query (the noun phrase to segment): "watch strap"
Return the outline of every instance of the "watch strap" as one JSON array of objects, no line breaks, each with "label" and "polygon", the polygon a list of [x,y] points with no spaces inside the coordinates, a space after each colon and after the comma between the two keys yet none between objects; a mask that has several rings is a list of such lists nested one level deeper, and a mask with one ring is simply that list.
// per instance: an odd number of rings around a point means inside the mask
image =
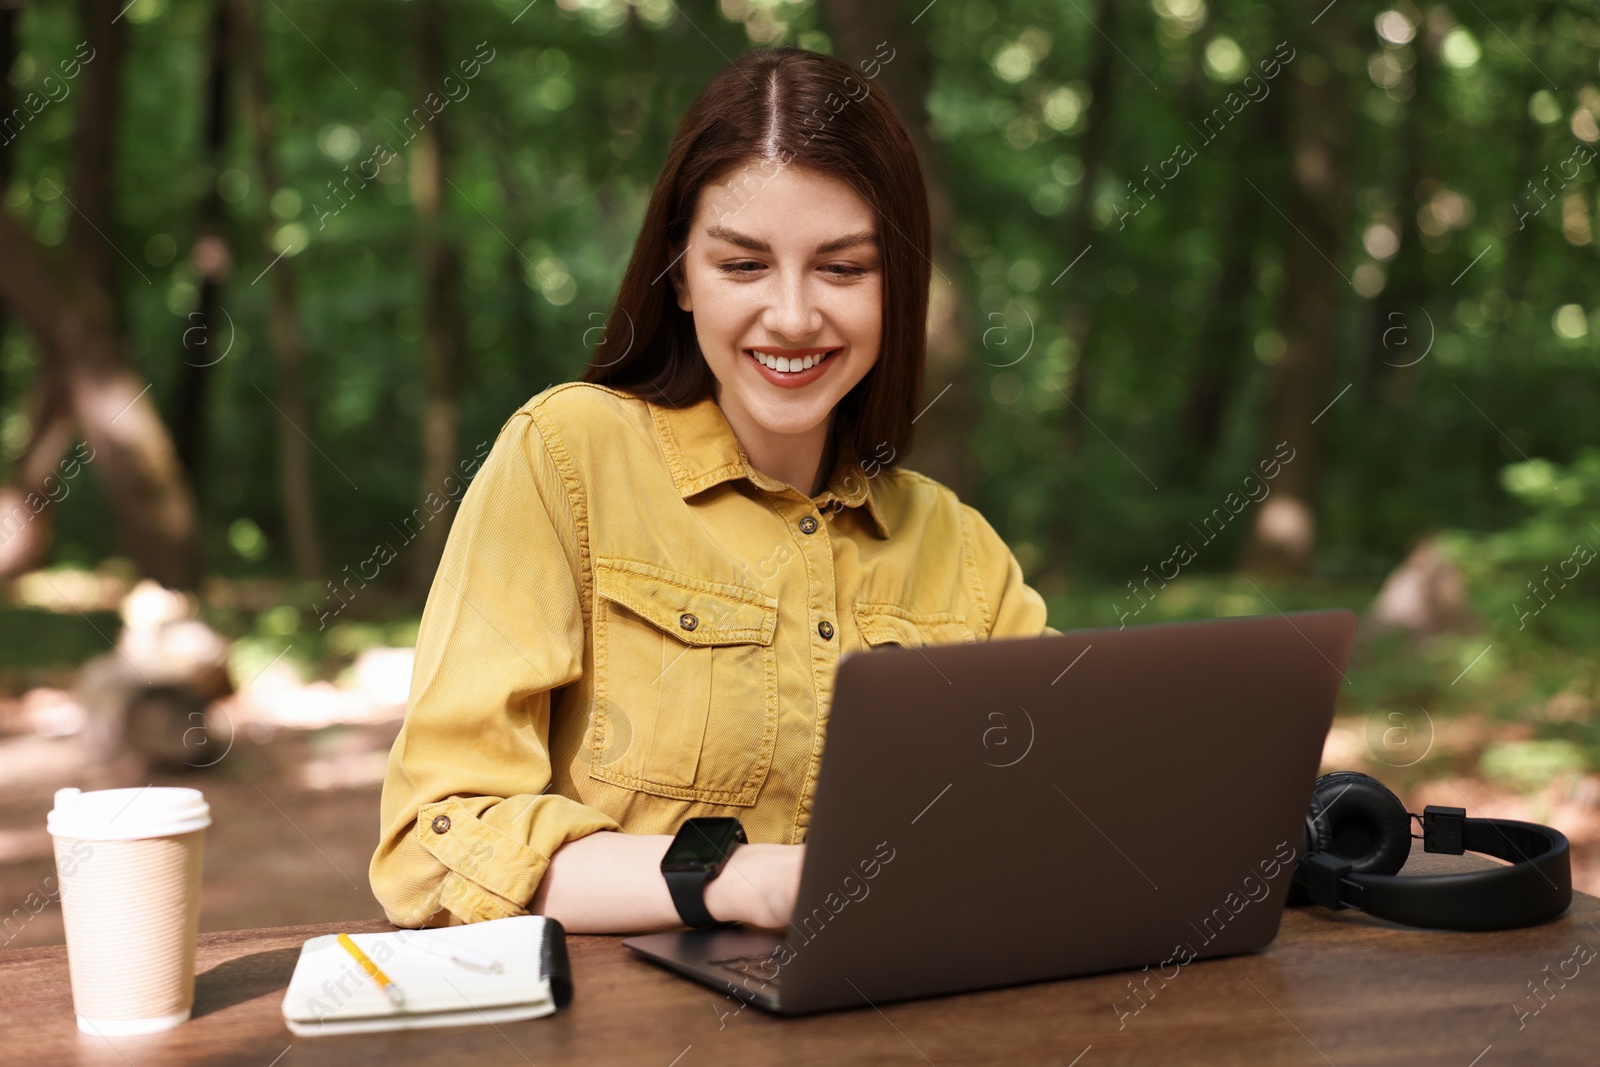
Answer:
[{"label": "watch strap", "polygon": [[708,871],[683,871],[679,872],[663,872],[677,912],[685,924],[693,929],[721,925],[710,913],[704,904],[704,891],[712,876]]}]

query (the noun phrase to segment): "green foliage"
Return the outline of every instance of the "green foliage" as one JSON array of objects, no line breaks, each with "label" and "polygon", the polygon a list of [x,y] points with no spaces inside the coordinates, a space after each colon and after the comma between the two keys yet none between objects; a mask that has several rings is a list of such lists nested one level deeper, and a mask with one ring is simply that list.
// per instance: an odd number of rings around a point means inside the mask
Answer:
[{"label": "green foliage", "polygon": [[1453,531],[1443,543],[1468,578],[1475,607],[1506,642],[1519,646],[1551,644],[1578,649],[1591,648],[1600,629],[1600,484],[1600,448],[1585,447],[1570,465],[1563,466],[1536,459],[1504,467],[1501,480],[1506,490],[1522,503],[1526,515],[1514,525],[1492,532]]},{"label": "green foliage", "polygon": [[37,672],[73,667],[92,657],[108,651],[121,627],[121,621],[115,611],[94,611],[81,618],[78,614],[0,605],[0,678],[10,675],[25,678]]},{"label": "green foliage", "polygon": [[1500,743],[1487,750],[1481,760],[1481,768],[1486,778],[1497,781],[1521,792],[1533,793],[1558,776],[1565,775],[1573,779],[1580,777],[1591,764],[1583,749],[1569,741],[1551,739],[1545,740]]},{"label": "green foliage", "polygon": [[[969,0],[930,6],[891,43],[908,64],[925,49],[932,175],[954,206],[952,279],[963,293],[973,411],[974,498],[1070,619],[1116,621],[1108,606],[1130,577],[1162,559],[1270,449],[1265,405],[1283,356],[1285,251],[1308,237],[1290,224],[1295,87],[1339,79],[1350,121],[1345,221],[1324,253],[1342,280],[1324,438],[1318,537],[1321,586],[1267,590],[1275,601],[1318,600],[1318,589],[1369,590],[1422,533],[1455,527],[1486,618],[1505,619],[1525,587],[1572,551],[1570,515],[1503,487],[1497,474],[1508,461],[1594,486],[1580,455],[1600,406],[1594,165],[1583,166],[1526,222],[1530,183],[1571,156],[1585,117],[1600,113],[1600,24],[1587,6],[1488,0],[1461,9],[1397,7],[1429,23],[1386,39],[1375,27],[1387,4],[1339,3],[1312,17],[1298,6],[1166,0],[1117,5],[1110,83],[1097,100],[1087,84],[1105,43],[1086,6],[1043,0]],[[190,258],[200,197],[220,192],[235,263],[222,299],[231,327],[229,354],[212,369],[201,497],[207,567],[228,576],[283,575],[289,568],[278,477],[268,272],[280,251],[299,279],[317,499],[333,578],[416,506],[420,460],[422,301],[406,156],[407,122],[426,94],[413,75],[413,4],[264,4],[264,46],[282,188],[264,190],[237,110],[220,173],[203,162],[200,130],[212,0],[143,0],[132,6],[115,175],[117,299],[136,364],[171,417],[198,278]],[[459,244],[467,343],[459,451],[468,456],[533,392],[578,375],[620,277],[673,128],[690,98],[729,58],[758,40],[833,50],[824,13],[813,3],[557,3],[473,0],[449,4],[443,52],[452,70],[484,47],[494,54],[443,113],[451,126],[444,228]],[[74,100],[49,107],[15,144],[4,204],[53,245],[65,240]],[[1228,579],[1253,517],[1248,513],[1204,552],[1150,613],[1220,611],[1256,594]],[[82,37],[71,5],[28,4],[21,21],[22,55],[9,77],[25,93]],[[20,449],[33,350],[12,321],[0,336],[0,462]],[[65,557],[92,563],[117,548],[101,495],[88,489],[60,509],[58,543]],[[1230,375],[1215,449],[1199,451],[1184,420],[1203,368],[1215,362]],[[1578,640],[1592,568],[1530,623],[1531,640]],[[1213,138],[1199,128],[1286,41],[1297,55]],[[1082,443],[1064,457],[1065,389],[1089,368]],[[1177,177],[1133,191],[1181,143],[1195,150]],[[384,146],[399,157],[370,182],[348,177]],[[1067,336],[1069,310],[1094,312],[1083,352]],[[1080,208],[1090,216],[1092,252],[1069,244]],[[1096,114],[1111,115],[1100,147],[1086,141]],[[1223,289],[1232,261],[1244,266],[1243,290]],[[316,588],[294,606],[310,619]]]}]

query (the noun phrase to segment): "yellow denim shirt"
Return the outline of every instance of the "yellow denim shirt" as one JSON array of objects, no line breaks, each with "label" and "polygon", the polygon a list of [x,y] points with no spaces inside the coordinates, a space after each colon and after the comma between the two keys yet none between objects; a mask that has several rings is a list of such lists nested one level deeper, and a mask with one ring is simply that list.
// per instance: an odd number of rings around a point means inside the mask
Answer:
[{"label": "yellow denim shirt", "polygon": [[400,926],[447,925],[524,914],[551,856],[564,843],[600,830],[669,835],[691,816],[738,816],[751,842],[801,843],[808,827],[837,663],[845,651],[886,644],[915,645],[1051,633],[1044,604],[993,527],[948,488],[922,475],[840,454],[824,491],[813,498],[754,469],[714,398],[677,410],[596,384],[566,383],[536,395],[508,419],[461,503],[422,617],[407,713],[389,757],[382,794],[380,842],[370,865],[371,886],[391,921]]}]

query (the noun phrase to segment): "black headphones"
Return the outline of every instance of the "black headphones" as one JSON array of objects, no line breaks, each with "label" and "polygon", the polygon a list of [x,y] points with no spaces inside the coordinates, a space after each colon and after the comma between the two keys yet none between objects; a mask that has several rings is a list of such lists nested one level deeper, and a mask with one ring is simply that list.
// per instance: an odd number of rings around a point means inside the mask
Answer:
[{"label": "black headphones", "polygon": [[[1301,858],[1294,873],[1288,904],[1318,904],[1337,910],[1349,907],[1383,919],[1426,928],[1475,931],[1499,930],[1537,925],[1558,917],[1569,908],[1572,895],[1568,838],[1553,828],[1521,821],[1465,818],[1465,809],[1428,805],[1421,816],[1408,813],[1400,800],[1380,782],[1366,774],[1345,771],[1323,775],[1314,786],[1302,841]],[[1459,854],[1469,850],[1508,860],[1512,866],[1477,872],[1406,877],[1396,876],[1411,852],[1411,819],[1420,819],[1425,852]]]}]

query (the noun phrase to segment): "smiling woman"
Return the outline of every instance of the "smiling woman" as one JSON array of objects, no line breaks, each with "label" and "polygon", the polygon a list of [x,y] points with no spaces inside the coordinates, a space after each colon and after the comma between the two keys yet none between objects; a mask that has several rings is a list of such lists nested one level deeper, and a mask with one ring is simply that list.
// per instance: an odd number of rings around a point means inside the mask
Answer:
[{"label": "smiling woman", "polygon": [[[945,486],[895,464],[908,451],[922,391],[931,225],[917,155],[898,115],[851,67],[822,54],[787,47],[746,52],[709,83],[680,122],[603,336],[581,381],[552,387],[510,417],[463,500],[422,619],[407,717],[389,758],[372,886],[397,926],[448,924],[540,911],[577,933],[658,930],[722,920],[782,929],[793,911],[836,668],[844,653],[879,646],[964,642],[1047,633],[1045,605],[994,528]],[[717,831],[731,848],[723,877],[676,869],[678,832]]]}]

